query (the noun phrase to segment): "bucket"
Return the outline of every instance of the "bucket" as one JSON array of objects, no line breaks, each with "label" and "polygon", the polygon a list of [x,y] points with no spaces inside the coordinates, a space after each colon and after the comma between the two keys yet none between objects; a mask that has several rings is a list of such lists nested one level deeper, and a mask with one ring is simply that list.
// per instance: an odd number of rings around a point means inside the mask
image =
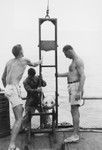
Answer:
[{"label": "bucket", "polygon": [[0,138],[6,136],[10,135],[10,123],[9,108],[9,104],[8,100],[5,96],[4,93],[0,93]]}]

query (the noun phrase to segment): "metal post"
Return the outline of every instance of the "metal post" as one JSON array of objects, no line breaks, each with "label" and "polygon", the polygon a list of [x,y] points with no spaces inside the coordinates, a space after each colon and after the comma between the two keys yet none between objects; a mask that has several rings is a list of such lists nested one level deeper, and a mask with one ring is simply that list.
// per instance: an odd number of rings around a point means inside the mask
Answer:
[{"label": "metal post", "polygon": [[[56,76],[58,72],[58,70],[57,65],[58,67],[57,62],[57,18],[55,21],[55,42],[56,46],[55,53],[55,64],[56,68],[55,66],[56,70]],[[58,126],[58,80],[57,75],[56,77],[55,75],[56,83],[56,126]]]}]

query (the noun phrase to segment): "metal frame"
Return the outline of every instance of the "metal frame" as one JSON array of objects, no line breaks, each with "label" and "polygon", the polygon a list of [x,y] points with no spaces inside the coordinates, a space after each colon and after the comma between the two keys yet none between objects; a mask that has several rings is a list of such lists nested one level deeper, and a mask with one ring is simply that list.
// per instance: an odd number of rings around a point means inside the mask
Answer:
[{"label": "metal frame", "polygon": [[[55,74],[57,75],[58,66],[57,68],[58,64],[57,63],[57,46],[58,48],[57,41],[57,19],[56,18],[52,18],[48,17],[49,18],[39,18],[39,46],[38,44],[39,48],[39,59],[41,59],[41,52],[42,50],[41,43],[43,40],[41,38],[41,25],[46,21],[50,21],[55,27],[55,40],[51,42],[54,42],[55,44],[55,49],[53,49],[55,52],[55,65],[40,65],[39,69],[39,73],[41,77],[42,69],[42,67],[47,68],[45,67],[55,68]],[[56,128],[58,125],[58,79],[56,75],[55,78],[55,102],[56,106],[55,104],[56,109],[55,107],[56,111],[55,109],[56,114],[55,112],[56,117],[55,115],[56,123]]]},{"label": "metal frame", "polygon": [[[26,143],[24,149],[28,149],[28,144],[30,144],[31,139],[31,135],[32,131],[34,132],[32,133],[51,133],[53,134],[53,138],[55,142],[56,141],[55,130],[56,127],[58,127],[58,80],[56,75],[55,77],[55,105],[52,109],[52,111],[47,113],[45,112],[30,114],[33,116],[40,116],[40,129],[36,130],[33,130],[31,128],[31,123],[30,121],[30,126],[27,132],[26,133]],[[48,21],[52,22],[55,27],[55,39],[54,41],[50,41],[51,47],[55,47],[54,48],[53,50],[55,51],[55,65],[40,65],[39,70],[39,74],[41,77],[42,73],[41,75],[42,71],[42,67],[47,68],[45,67],[55,68],[55,73],[57,76],[57,46],[58,48],[57,43],[57,19],[55,18],[50,19],[49,15],[47,14],[48,15],[44,18],[39,18],[39,46],[38,44],[39,48],[39,59],[41,59],[41,53],[42,49],[41,44],[42,40],[41,39],[41,26],[43,22]],[[52,128],[50,129],[42,129],[41,126],[41,116],[44,115],[52,115]],[[42,41],[46,43],[48,41]],[[41,107],[41,103],[40,101],[40,105]]]}]

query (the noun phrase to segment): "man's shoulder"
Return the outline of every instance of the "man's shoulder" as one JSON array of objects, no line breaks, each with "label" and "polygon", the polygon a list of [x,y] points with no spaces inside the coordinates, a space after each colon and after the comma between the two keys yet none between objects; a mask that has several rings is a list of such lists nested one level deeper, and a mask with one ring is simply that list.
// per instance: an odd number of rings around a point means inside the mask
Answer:
[{"label": "man's shoulder", "polygon": [[27,57],[22,57],[22,61],[24,61],[27,65],[31,64],[31,63],[30,59],[26,58]]},{"label": "man's shoulder", "polygon": [[41,78],[37,75],[35,76],[34,77],[35,80],[39,80]]},{"label": "man's shoulder", "polygon": [[20,58],[20,62],[21,61],[28,63],[31,61],[27,58],[25,57],[21,57],[23,58]]},{"label": "man's shoulder", "polygon": [[28,77],[30,76],[26,77],[24,81],[27,82],[29,82],[33,80],[39,80],[39,77],[38,76],[34,76],[34,78],[30,78]]},{"label": "man's shoulder", "polygon": [[26,83],[30,81],[28,77],[27,76],[23,82],[24,83]]},{"label": "man's shoulder", "polygon": [[7,65],[12,64],[14,62],[14,58],[10,59],[6,64]]},{"label": "man's shoulder", "polygon": [[76,65],[79,67],[84,67],[84,63],[82,59],[79,57],[78,58],[76,61]]},{"label": "man's shoulder", "polygon": [[7,64],[13,63],[18,60],[18,61],[22,62],[20,61],[24,62],[22,61],[26,62],[30,60],[29,59],[22,57],[20,58],[13,58],[8,61]]}]

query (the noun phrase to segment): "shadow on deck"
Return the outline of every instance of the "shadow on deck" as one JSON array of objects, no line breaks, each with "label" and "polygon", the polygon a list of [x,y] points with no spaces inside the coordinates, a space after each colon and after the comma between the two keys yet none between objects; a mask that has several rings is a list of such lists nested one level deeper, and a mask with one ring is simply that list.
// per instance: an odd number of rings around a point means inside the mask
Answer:
[{"label": "shadow on deck", "polygon": [[[47,133],[45,134],[38,134],[32,135],[31,140],[31,142],[28,147],[29,147],[29,150],[102,150],[102,131],[100,132],[95,131],[97,132],[88,131],[90,132],[80,131],[80,141],[77,143],[65,144],[64,146],[63,142],[65,138],[71,135],[71,131],[65,130],[62,129],[62,130],[56,132],[56,137],[57,141],[58,142],[54,143],[52,136]],[[24,133],[18,135],[16,143],[20,150],[24,150],[25,142],[25,137],[26,137]],[[0,138],[0,150],[7,150],[8,144],[9,144],[10,136],[6,136],[8,137]]]}]

